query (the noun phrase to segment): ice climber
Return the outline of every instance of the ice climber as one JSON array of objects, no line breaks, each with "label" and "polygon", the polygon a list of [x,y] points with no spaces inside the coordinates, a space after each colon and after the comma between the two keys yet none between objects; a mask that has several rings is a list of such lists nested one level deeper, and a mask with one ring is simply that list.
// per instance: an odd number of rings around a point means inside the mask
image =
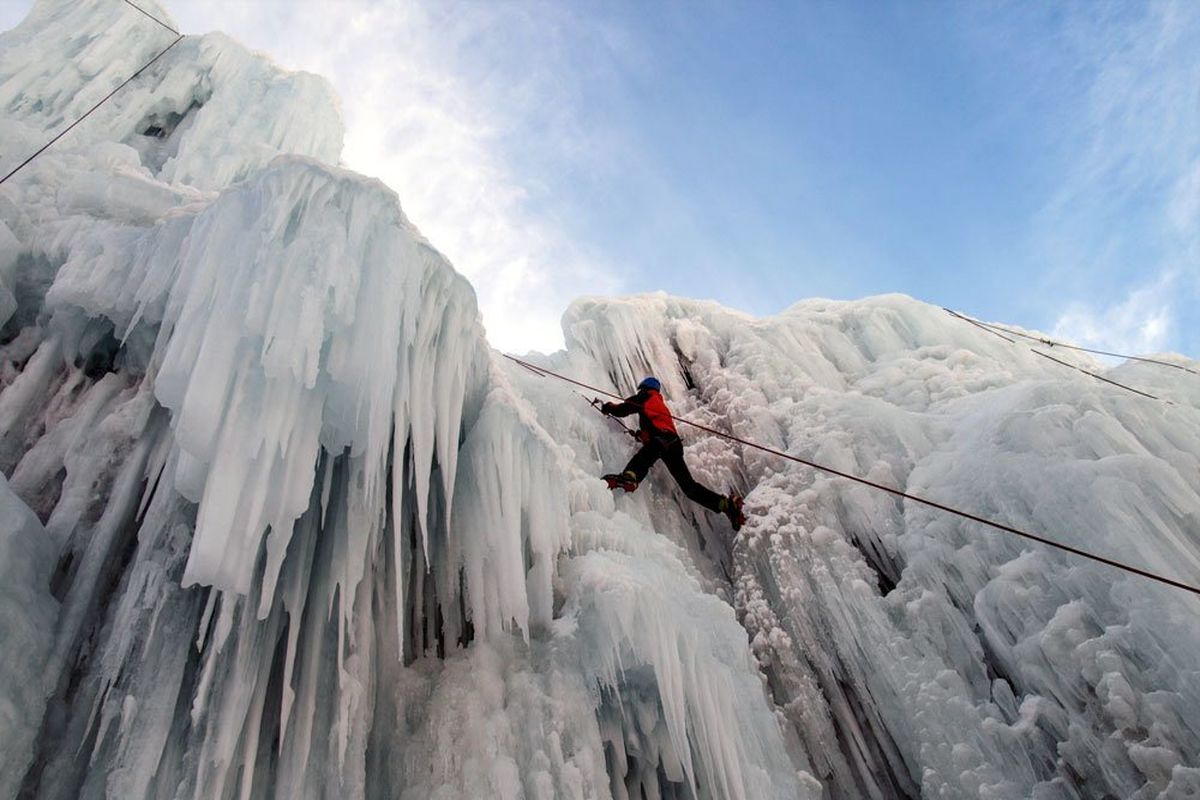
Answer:
[{"label": "ice climber", "polygon": [[686,496],[695,502],[715,512],[724,514],[737,532],[745,521],[742,511],[743,498],[735,492],[722,496],[702,485],[693,478],[685,462],[682,443],[669,410],[662,397],[660,381],[653,377],[647,377],[640,383],[636,394],[620,403],[605,402],[600,407],[601,412],[609,416],[625,417],[638,412],[640,428],[636,435],[643,446],[632,458],[622,473],[603,476],[611,489],[620,488],[627,492],[634,492],[655,462],[661,459]]}]

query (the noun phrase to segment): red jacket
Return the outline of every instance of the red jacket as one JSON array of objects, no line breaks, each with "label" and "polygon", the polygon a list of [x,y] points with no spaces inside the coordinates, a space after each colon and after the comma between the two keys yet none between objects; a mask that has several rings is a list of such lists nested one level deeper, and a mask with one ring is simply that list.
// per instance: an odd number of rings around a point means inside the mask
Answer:
[{"label": "red jacket", "polygon": [[638,412],[640,426],[642,430],[650,434],[658,434],[660,439],[677,438],[677,432],[670,412],[659,391],[651,389],[644,389],[621,403],[608,405],[608,413],[621,418]]}]

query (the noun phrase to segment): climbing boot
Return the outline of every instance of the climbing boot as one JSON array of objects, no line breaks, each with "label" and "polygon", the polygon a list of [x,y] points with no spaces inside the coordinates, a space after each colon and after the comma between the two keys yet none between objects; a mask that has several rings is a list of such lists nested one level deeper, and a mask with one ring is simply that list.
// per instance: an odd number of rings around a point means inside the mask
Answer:
[{"label": "climbing boot", "polygon": [[636,474],[626,471],[620,474],[607,474],[602,476],[611,491],[618,488],[630,493],[636,490],[639,484]]},{"label": "climbing boot", "polygon": [[730,521],[732,527],[735,532],[739,531],[744,524],[746,519],[742,510],[743,506],[743,498],[736,492],[731,492],[727,497],[723,497],[720,506],[720,511],[725,514]]}]

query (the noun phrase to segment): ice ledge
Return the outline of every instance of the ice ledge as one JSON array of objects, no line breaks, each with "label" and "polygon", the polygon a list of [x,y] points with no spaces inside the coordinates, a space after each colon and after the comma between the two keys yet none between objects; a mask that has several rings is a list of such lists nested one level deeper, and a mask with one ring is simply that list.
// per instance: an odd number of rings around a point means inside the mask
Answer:
[{"label": "ice ledge", "polygon": [[[46,301],[58,315],[108,316],[125,338],[144,325],[158,328],[153,367],[156,398],[171,411],[180,455],[173,479],[178,491],[201,506],[185,583],[204,583],[244,593],[249,588],[261,538],[268,527],[275,532],[270,549],[276,569],[294,522],[307,507],[320,450],[361,460],[362,482],[357,499],[368,512],[381,510],[393,432],[401,452],[411,434],[417,459],[428,465],[436,452],[451,496],[464,390],[474,383],[485,344],[472,288],[404,219],[395,194],[379,182],[302,157],[282,157],[196,213],[179,213],[133,237],[122,229],[65,263]],[[126,288],[119,298],[97,290],[106,285]],[[423,512],[427,486],[417,499]]]},{"label": "ice ledge", "polygon": [[[344,130],[335,93],[326,80],[310,73],[286,71],[262,54],[252,52],[221,33],[187,37],[99,109],[41,159],[55,159],[60,153],[87,152],[100,143],[117,141],[135,148],[145,169],[161,181],[212,190],[240,181],[281,154],[298,154],[336,165],[342,149]],[[4,152],[0,157],[0,167],[5,173],[52,135],[74,121],[171,43],[175,35],[127,4],[105,0],[39,0],[21,25],[0,35],[0,108],[4,108]],[[151,0],[142,4],[148,12],[172,25],[162,8]]]}]

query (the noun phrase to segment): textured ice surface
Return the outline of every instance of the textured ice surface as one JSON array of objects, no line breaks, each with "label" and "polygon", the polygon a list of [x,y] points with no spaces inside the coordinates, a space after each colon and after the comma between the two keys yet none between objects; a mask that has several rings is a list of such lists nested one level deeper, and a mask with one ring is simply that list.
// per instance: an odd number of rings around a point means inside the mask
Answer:
[{"label": "textured ice surface", "polygon": [[[801,740],[815,772],[837,796],[1022,797],[1185,797],[1195,790],[1200,762],[1200,605],[1196,597],[1032,544],[686,429],[694,473],[712,483],[746,487],[749,523],[734,543],[732,563],[736,607],[778,703]],[[808,300],[769,320],[752,320],[709,303],[651,296],[623,301],[577,301],[564,321],[572,370],[627,387],[642,373],[660,376],[677,412],[718,429],[1195,584],[1200,573],[1199,384],[1186,372],[1142,365],[1119,366],[1108,373],[1171,398],[1177,405],[1151,401],[1083,376],[908,298],[884,297],[851,303]],[[679,495],[660,475],[659,492]]]},{"label": "textured ice surface", "polygon": [[[404,219],[395,196],[379,183],[329,166],[340,146],[340,122],[323,82],[286,73],[216,35],[190,39],[0,190],[0,312],[0,466],[13,488],[4,513],[23,514],[14,547],[41,546],[39,561],[15,555],[5,567],[19,572],[4,603],[6,641],[30,640],[0,688],[13,701],[16,735],[4,739],[6,797],[624,797],[630,792],[703,797],[815,796],[815,781],[800,774],[731,608],[707,594],[691,559],[615,508],[606,489],[543,424],[486,344],[471,288]],[[0,39],[0,80],[14,142],[31,143],[55,130],[161,46],[154,25],[121,3],[40,2],[22,27]],[[661,606],[672,610],[651,636],[644,615]],[[103,69],[79,66],[81,52]]]},{"label": "textured ice surface", "polygon": [[[25,169],[49,169],[69,153],[82,154],[98,143],[117,142],[133,150],[143,170],[167,182],[214,190],[244,177],[280,153],[302,154],[335,164],[341,152],[343,129],[332,89],[325,80],[306,73],[288,73],[220,33],[185,38],[54,147],[54,155]],[[0,174],[5,174],[50,138],[79,117],[171,43],[175,35],[124,3],[110,0],[78,0],[74,2],[37,2],[23,24],[0,35],[0,138],[4,143],[0,158]],[[107,194],[120,192],[95,175],[75,175],[76,181],[93,189],[102,203],[108,204]],[[154,0],[138,4],[170,25],[170,15]]]},{"label": "textured ice surface", "polygon": [[58,614],[58,604],[48,591],[57,549],[34,514],[11,490],[6,479],[0,474],[0,728],[6,732],[0,751],[0,796],[15,796],[22,776],[33,759],[33,745],[44,709],[48,687],[43,682],[43,666],[49,655]]},{"label": "textured ice surface", "polygon": [[[633,444],[570,388],[507,363],[487,347],[471,288],[405,220],[396,196],[378,182],[336,168],[342,126],[322,80],[288,73],[218,35],[191,37],[0,190],[0,723],[0,798],[402,798],[1188,797],[1200,792],[1200,603],[1157,585],[1035,547],[683,427],[689,465],[704,484],[746,491],[750,524],[734,539],[724,519],[686,502],[660,467],[636,494],[610,493],[595,476],[622,466]],[[1185,372],[1127,363],[1107,373],[1177,401],[1157,404],[1073,372],[906,297],[807,302],[763,321],[707,303],[656,296],[576,302],[564,317],[567,350],[535,361],[624,394],[645,374],[658,374],[675,411],[699,422],[1195,583],[1200,572],[1199,385]],[[170,34],[117,0],[41,0],[20,28],[0,36],[0,162],[13,164],[170,42]]]}]

